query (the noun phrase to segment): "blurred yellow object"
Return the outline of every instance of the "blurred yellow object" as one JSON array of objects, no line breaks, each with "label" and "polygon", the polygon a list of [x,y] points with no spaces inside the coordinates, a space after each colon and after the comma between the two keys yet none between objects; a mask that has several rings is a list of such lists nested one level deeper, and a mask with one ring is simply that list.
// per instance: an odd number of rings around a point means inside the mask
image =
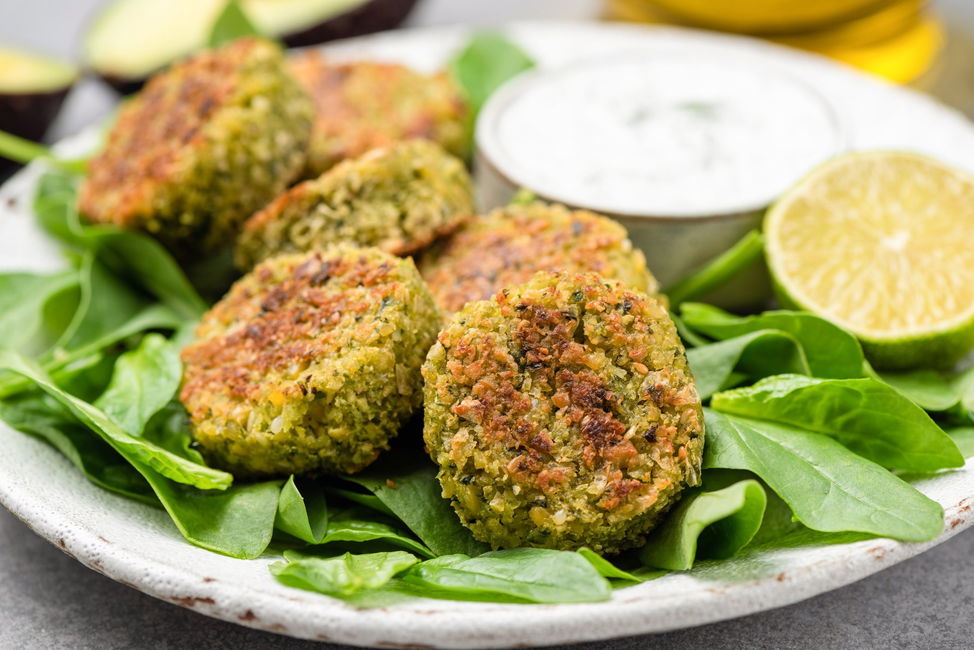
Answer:
[{"label": "blurred yellow object", "polygon": [[732,0],[607,0],[609,18],[633,21],[663,23],[752,35],[823,54],[900,83],[911,81],[928,69],[940,51],[943,41],[942,25],[928,9],[929,0]]}]

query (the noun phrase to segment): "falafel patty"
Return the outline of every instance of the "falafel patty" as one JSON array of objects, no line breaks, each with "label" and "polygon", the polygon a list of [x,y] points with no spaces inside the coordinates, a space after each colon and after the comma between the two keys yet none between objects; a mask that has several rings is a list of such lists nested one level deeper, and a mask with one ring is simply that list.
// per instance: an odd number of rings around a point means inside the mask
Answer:
[{"label": "falafel patty", "polygon": [[468,155],[469,109],[448,74],[424,75],[398,64],[369,62],[330,63],[314,50],[289,57],[288,68],[313,98],[316,109],[310,144],[306,175],[313,178],[346,158],[357,157],[374,148],[413,138],[430,139],[458,157],[464,158]]},{"label": "falafel patty", "polygon": [[80,189],[79,210],[90,221],[146,231],[180,254],[220,249],[232,240],[241,222],[285,189],[302,169],[313,110],[311,100],[297,82],[286,72],[279,47],[260,39],[246,37],[216,50],[204,51],[154,76],[137,96],[124,104],[101,152],[90,161],[86,180]]},{"label": "falafel patty", "polygon": [[525,284],[498,292],[491,300],[468,303],[442,330],[423,367],[425,410],[424,439],[438,470],[444,495],[476,538],[498,548],[528,546],[573,550],[586,545],[603,554],[638,546],[685,487],[699,484],[704,435],[702,409],[680,340],[665,308],[654,298],[593,273],[572,274],[540,272]]},{"label": "falafel patty", "polygon": [[583,210],[570,210],[561,205],[535,202],[528,205],[511,205],[494,211],[485,217],[471,220],[440,244],[425,252],[419,263],[421,272],[445,314],[453,314],[469,301],[488,299],[500,289],[526,282],[536,271],[597,272],[605,277],[618,279],[628,286],[650,293],[658,292],[658,284],[647,268],[642,252],[632,246],[624,227],[611,219]]},{"label": "falafel patty", "polygon": [[237,242],[235,261],[244,270],[273,255],[312,250],[345,241],[364,246],[373,246],[397,255],[409,255],[456,228],[473,213],[472,181],[462,162],[434,143],[421,140],[411,140],[371,151],[359,158],[344,161],[317,179],[297,184],[248,220]]},{"label": "falafel patty", "polygon": [[328,250],[271,259],[237,282],[226,296],[205,315],[197,330],[197,340],[183,351],[184,374],[180,397],[191,418],[191,431],[208,461],[241,477],[328,472],[354,473],[373,463],[402,425],[419,407],[422,401],[420,367],[442,320],[412,261],[395,257],[377,250],[340,246]]}]

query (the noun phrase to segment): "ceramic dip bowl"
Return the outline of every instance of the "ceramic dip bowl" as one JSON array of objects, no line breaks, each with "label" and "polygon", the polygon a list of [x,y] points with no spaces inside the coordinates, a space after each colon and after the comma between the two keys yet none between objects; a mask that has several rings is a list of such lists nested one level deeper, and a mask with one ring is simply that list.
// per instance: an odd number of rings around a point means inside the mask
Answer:
[{"label": "ceramic dip bowl", "polygon": [[[817,165],[841,152],[846,145],[832,106],[812,88],[756,58],[676,57],[640,54],[602,59],[555,69],[540,69],[523,74],[493,95],[481,113],[476,130],[476,172],[482,205],[487,209],[506,204],[519,188],[528,188],[540,198],[609,215],[624,224],[663,287],[671,285],[732,246],[750,230],[759,228],[764,210],[791,185]],[[765,269],[756,267],[710,298],[729,308],[759,305],[770,292]]]}]

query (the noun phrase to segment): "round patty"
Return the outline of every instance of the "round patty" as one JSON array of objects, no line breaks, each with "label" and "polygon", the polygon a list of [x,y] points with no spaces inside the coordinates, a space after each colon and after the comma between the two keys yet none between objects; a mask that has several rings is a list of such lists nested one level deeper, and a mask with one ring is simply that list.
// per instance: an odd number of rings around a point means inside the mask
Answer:
[{"label": "round patty", "polygon": [[240,268],[246,269],[266,258],[277,254],[311,250],[342,242],[375,247],[397,255],[409,255],[454,229],[473,212],[472,183],[463,163],[432,142],[411,140],[386,148],[373,150],[361,157],[343,162],[316,179],[304,182],[293,187],[247,221],[237,243],[236,262]]},{"label": "round patty", "polygon": [[450,237],[424,254],[420,262],[420,270],[445,314],[452,314],[471,301],[487,299],[501,289],[526,282],[537,271],[597,272],[605,277],[617,279],[629,286],[651,294],[658,291],[658,284],[648,270],[642,252],[632,246],[624,227],[612,220],[587,211],[568,209],[561,205],[536,202],[528,205],[512,205],[494,211],[485,217],[469,221]]},{"label": "round patty", "polygon": [[153,77],[139,94],[124,104],[101,152],[91,160],[80,194],[79,210],[89,221],[148,231],[178,253],[209,251],[227,246],[244,220],[286,188],[303,168],[313,109],[310,98],[284,68],[283,57],[275,44],[249,37],[215,50],[205,51]]},{"label": "round patty", "polygon": [[593,273],[571,274],[540,272],[525,284],[498,292],[492,300],[467,303],[441,332],[423,367],[425,408],[424,440],[436,464],[444,495],[476,538],[499,548],[526,546],[573,550],[586,545],[601,553],[614,552],[640,545],[661,514],[675,502],[685,486],[698,485],[704,436],[701,406],[677,332],[664,307],[654,298]]},{"label": "round patty", "polygon": [[307,175],[317,176],[342,160],[359,156],[371,149],[411,138],[422,138],[435,141],[452,153],[464,159],[468,153],[469,110],[449,76],[443,73],[428,77],[399,64],[370,62],[330,63],[315,50],[291,56],[287,67],[314,99],[316,110],[310,142]]},{"label": "round patty", "polygon": [[341,246],[328,250],[271,259],[237,282],[224,299],[205,315],[197,330],[197,340],[181,353],[185,367],[180,399],[190,414],[192,433],[208,461],[239,476],[266,476],[323,472],[354,473],[372,463],[422,402],[420,367],[442,321],[431,295],[423,284],[411,260],[398,258],[377,250]]}]

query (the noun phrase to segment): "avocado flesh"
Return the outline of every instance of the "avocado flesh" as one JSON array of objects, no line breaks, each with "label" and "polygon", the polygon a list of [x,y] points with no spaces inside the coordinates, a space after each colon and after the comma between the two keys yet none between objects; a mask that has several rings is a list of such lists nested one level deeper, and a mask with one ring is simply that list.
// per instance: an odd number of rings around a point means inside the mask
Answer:
[{"label": "avocado flesh", "polygon": [[59,91],[70,87],[78,77],[78,71],[76,67],[51,58],[23,51],[0,47],[0,94],[33,94]]},{"label": "avocado flesh", "polygon": [[[68,92],[78,78],[79,72],[75,66],[47,57],[27,52],[6,48],[0,48],[0,130],[34,141],[42,139],[59,111]],[[0,177],[16,165],[0,156]]]},{"label": "avocado flesh", "polygon": [[[127,91],[136,89],[147,77],[171,63],[196,51],[206,44],[211,26],[224,7],[226,0],[113,0],[90,25],[84,39],[84,57],[89,66],[103,78],[117,88]],[[239,0],[240,6],[254,25],[265,35],[283,40],[287,45],[304,45],[393,27],[403,19],[416,0]]]}]

